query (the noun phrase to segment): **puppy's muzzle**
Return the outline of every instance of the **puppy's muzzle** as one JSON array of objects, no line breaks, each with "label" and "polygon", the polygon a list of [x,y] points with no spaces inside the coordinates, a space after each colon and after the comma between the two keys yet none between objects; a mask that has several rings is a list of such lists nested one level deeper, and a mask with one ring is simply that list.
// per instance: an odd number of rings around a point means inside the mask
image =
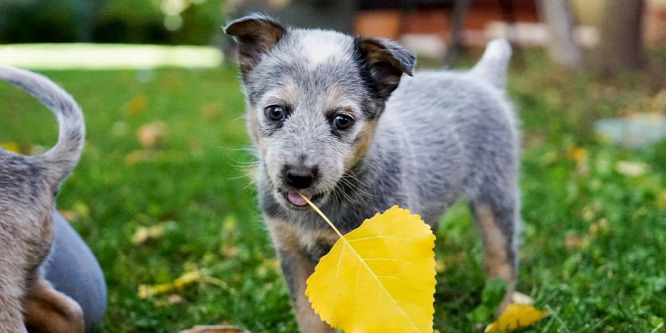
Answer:
[{"label": "puppy's muzzle", "polygon": [[313,186],[320,177],[318,166],[296,166],[286,165],[282,171],[282,177],[286,188],[283,193],[287,201],[296,206],[304,206],[308,203],[300,196],[302,195],[311,200],[315,200],[319,196],[313,193]]}]

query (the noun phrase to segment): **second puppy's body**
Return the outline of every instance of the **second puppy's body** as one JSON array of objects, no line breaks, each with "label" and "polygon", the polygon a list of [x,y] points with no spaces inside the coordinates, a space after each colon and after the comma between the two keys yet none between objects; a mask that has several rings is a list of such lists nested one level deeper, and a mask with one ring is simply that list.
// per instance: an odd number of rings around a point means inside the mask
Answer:
[{"label": "second puppy's body", "polygon": [[61,183],[77,163],[83,147],[85,130],[82,114],[77,104],[67,93],[43,76],[16,68],[0,66],[0,78],[28,92],[37,98],[57,116],[60,130],[58,144],[41,156],[25,156],[0,149],[0,332],[27,332],[27,327],[33,332],[71,333],[84,332],[82,308],[69,297],[55,290],[42,276],[39,267],[51,249],[54,233],[53,218],[54,198]]},{"label": "second puppy's body", "polygon": [[264,218],[278,252],[295,307],[301,332],[333,332],[312,310],[304,294],[305,281],[322,255],[326,254],[338,236],[308,207],[296,192],[309,196],[344,233],[354,229],[365,219],[394,205],[408,208],[419,215],[435,229],[442,214],[461,197],[469,200],[483,240],[488,276],[505,278],[512,289],[515,280],[519,202],[517,184],[519,140],[513,112],[504,95],[505,74],[511,48],[503,41],[493,42],[478,65],[470,72],[421,72],[412,78],[401,78],[403,73],[412,74],[414,57],[400,46],[387,40],[347,36],[328,31],[288,29],[267,17],[254,15],[234,21],[225,30],[239,42],[240,60],[248,107],[248,128],[259,152],[259,199]]}]

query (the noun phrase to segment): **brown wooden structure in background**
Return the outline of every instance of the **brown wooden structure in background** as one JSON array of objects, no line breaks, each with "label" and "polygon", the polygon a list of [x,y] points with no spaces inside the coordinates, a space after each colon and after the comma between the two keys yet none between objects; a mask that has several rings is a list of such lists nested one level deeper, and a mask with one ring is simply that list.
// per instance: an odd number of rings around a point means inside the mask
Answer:
[{"label": "brown wooden structure in background", "polygon": [[490,21],[521,22],[539,22],[536,1],[532,0],[359,0],[355,18],[355,31],[360,34],[396,39],[403,34],[432,34],[439,35],[446,41],[451,37],[456,6],[463,6],[468,3],[468,8],[464,11],[463,30],[473,32],[482,32]]}]

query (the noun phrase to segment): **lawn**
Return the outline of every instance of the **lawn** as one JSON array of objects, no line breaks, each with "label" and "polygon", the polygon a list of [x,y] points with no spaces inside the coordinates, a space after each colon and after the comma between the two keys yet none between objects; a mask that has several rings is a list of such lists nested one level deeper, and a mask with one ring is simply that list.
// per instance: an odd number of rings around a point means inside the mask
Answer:
[{"label": "lawn", "polygon": [[[243,116],[243,101],[236,69],[229,67],[202,70],[178,69],[107,71],[50,71],[44,72],[68,90],[81,104],[87,117],[88,139],[82,160],[61,191],[58,206],[93,249],[105,271],[109,289],[109,308],[102,332],[173,332],[199,324],[230,323],[256,332],[295,332],[296,326],[290,311],[289,299],[255,203],[253,186],[246,175],[252,162]],[[529,54],[523,66],[514,66],[510,75],[510,93],[519,111],[524,133],[521,179],[524,227],[518,290],[534,298],[537,307],[551,311],[553,315],[527,330],[538,332],[663,332],[666,315],[666,144],[658,144],[639,150],[629,150],[611,145],[593,134],[592,123],[597,118],[643,112],[666,113],[666,82],[649,74],[627,74],[611,80],[587,72],[567,73],[550,67],[540,54]],[[441,332],[476,332],[478,327],[469,315],[480,302],[484,283],[481,247],[466,205],[460,203],[447,214],[437,235],[438,281],[436,296],[435,328]],[[21,92],[2,83],[0,87],[0,143],[17,143],[23,152],[40,151],[56,142],[55,122],[39,104]],[[196,270],[203,275],[181,288],[141,299],[138,286],[167,283]],[[155,238],[132,240],[141,228],[154,227]]]}]

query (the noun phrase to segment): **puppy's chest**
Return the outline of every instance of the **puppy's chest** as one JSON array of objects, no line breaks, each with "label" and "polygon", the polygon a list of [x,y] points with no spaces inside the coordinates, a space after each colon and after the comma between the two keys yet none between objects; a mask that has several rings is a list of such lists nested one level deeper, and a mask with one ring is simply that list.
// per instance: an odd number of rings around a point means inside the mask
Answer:
[{"label": "puppy's chest", "polygon": [[321,257],[328,253],[333,245],[339,238],[332,230],[324,229],[309,229],[289,221],[269,217],[265,217],[265,221],[277,250],[281,252],[290,253],[301,253],[314,262],[318,262]]}]

